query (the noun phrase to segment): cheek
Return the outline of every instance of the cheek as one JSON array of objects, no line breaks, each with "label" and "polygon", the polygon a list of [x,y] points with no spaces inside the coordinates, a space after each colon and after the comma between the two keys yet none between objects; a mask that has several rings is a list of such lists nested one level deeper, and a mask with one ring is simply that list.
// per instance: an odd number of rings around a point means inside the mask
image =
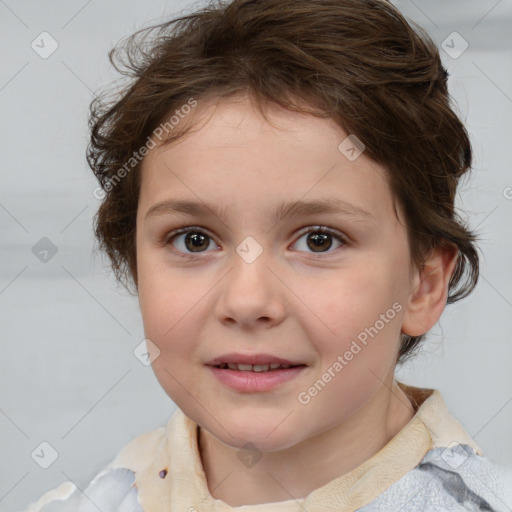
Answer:
[{"label": "cheek", "polygon": [[156,317],[166,321],[169,328],[174,317],[185,307],[184,301],[190,288],[185,285],[187,280],[185,275],[172,270],[165,258],[165,254],[161,248],[156,249],[149,246],[149,242],[137,239],[137,254],[138,294],[143,320],[151,319],[153,324]]},{"label": "cheek", "polygon": [[302,304],[297,302],[303,311],[301,318],[302,326],[321,357],[321,365],[326,368],[333,364],[338,356],[347,355],[348,362],[347,366],[356,367],[363,365],[378,374],[382,374],[394,360],[400,333],[400,311],[404,309],[397,299],[399,295],[395,277],[391,271],[384,266],[373,266],[368,263],[358,269],[352,268],[348,271],[338,273],[336,278],[331,275],[323,280],[316,280],[314,286],[310,283],[299,288],[297,295],[302,299]]},{"label": "cheek", "polygon": [[200,298],[193,293],[183,292],[181,286],[186,286],[185,283],[174,282],[172,288],[166,287],[161,280],[153,282],[154,286],[148,280],[144,285],[139,287],[139,296],[140,306],[146,337],[153,339],[163,350],[171,346],[176,350],[180,350],[181,344],[186,345],[186,337],[190,346],[190,336],[193,336],[194,325],[197,326],[197,322],[191,322],[192,317],[200,314]]},{"label": "cheek", "polygon": [[198,339],[199,316],[205,314],[204,305],[200,300],[204,293],[190,286],[191,280],[175,272],[172,276],[160,265],[144,266],[139,279],[139,300],[145,337],[151,340],[160,350],[160,354],[152,363],[154,374],[162,387],[175,403],[184,409],[190,400],[190,395],[199,396],[198,383],[194,380],[190,371],[190,366],[196,363],[196,354],[197,344],[193,341]]},{"label": "cheek", "polygon": [[175,272],[171,273],[168,268],[160,262],[147,256],[141,250],[138,262],[138,291],[139,303],[146,337],[150,339],[163,351],[167,350],[172,346],[174,351],[180,352],[182,345],[186,346],[185,341],[187,334],[191,327],[189,320],[191,316],[198,315],[202,291],[191,285],[191,279],[182,273]]},{"label": "cheek", "polygon": [[309,280],[302,283],[298,279],[296,286],[297,305],[302,307],[304,311],[303,320],[311,324],[315,324],[325,333],[334,338],[348,334],[357,334],[353,329],[361,329],[372,324],[378,319],[378,315],[391,306],[393,293],[390,289],[390,279],[379,269],[371,270],[368,265],[361,265],[362,269],[355,268],[343,269],[334,273],[325,273],[324,277],[318,276],[313,280]]}]

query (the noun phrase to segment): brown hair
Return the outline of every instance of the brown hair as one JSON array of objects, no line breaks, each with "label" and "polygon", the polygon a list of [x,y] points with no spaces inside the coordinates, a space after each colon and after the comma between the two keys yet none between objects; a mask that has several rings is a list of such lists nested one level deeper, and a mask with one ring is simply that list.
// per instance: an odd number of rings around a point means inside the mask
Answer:
[{"label": "brown hair", "polygon": [[[91,137],[86,158],[106,194],[95,217],[95,233],[101,248],[109,256],[116,278],[128,288],[131,281],[137,287],[135,232],[140,180],[140,161],[132,161],[132,170],[125,165],[146,144],[156,128],[191,98],[231,98],[239,94],[249,94],[262,113],[266,104],[276,104],[287,109],[333,119],[346,133],[355,135],[364,143],[366,155],[386,168],[393,197],[403,208],[408,232],[411,260],[421,269],[427,256],[435,247],[453,245],[459,250],[457,266],[449,284],[448,304],[468,295],[476,285],[479,272],[479,259],[475,244],[476,238],[454,211],[454,199],[459,178],[471,168],[472,152],[467,131],[451,107],[447,84],[447,72],[442,66],[436,45],[421,27],[413,22],[415,31],[394,6],[385,0],[235,0],[229,3],[212,3],[198,11],[137,32],[108,54],[112,65],[131,80],[109,104],[100,97],[92,102],[90,119]],[[400,363],[411,355],[424,336],[403,335],[399,358]],[[167,130],[166,142],[173,142],[188,130]]]}]

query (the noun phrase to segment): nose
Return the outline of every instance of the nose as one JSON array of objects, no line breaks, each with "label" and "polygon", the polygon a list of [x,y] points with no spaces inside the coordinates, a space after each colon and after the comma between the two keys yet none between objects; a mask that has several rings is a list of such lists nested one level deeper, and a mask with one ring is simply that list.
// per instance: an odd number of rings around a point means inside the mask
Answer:
[{"label": "nose", "polygon": [[232,266],[225,277],[221,282],[219,290],[220,295],[216,303],[215,312],[217,319],[223,324],[235,324],[247,329],[252,329],[260,327],[269,328],[280,324],[284,319],[286,312],[284,299],[286,289],[275,274],[278,273],[264,253],[254,261],[250,263],[235,253]]}]

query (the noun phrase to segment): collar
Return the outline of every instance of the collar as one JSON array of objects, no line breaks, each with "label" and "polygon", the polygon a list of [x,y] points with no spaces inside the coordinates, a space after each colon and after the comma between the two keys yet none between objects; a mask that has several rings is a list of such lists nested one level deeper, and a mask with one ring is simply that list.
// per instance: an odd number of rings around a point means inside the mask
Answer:
[{"label": "collar", "polygon": [[[310,493],[306,498],[272,503],[234,507],[211,496],[202,465],[197,442],[198,426],[179,409],[174,412],[167,425],[142,435],[130,442],[108,467],[124,467],[135,471],[135,484],[138,489],[139,500],[145,512],[158,512],[162,510],[194,512],[230,512],[236,510],[242,512],[270,512],[327,511],[346,512],[356,510],[371,502],[380,494],[420,463],[427,452],[433,448],[448,446],[457,443],[470,445],[478,455],[483,455],[480,447],[474,442],[461,425],[449,412],[439,390],[413,387],[398,383],[416,409],[416,413],[409,423],[377,453],[359,466]],[[159,476],[162,471],[167,473],[163,479]]]}]

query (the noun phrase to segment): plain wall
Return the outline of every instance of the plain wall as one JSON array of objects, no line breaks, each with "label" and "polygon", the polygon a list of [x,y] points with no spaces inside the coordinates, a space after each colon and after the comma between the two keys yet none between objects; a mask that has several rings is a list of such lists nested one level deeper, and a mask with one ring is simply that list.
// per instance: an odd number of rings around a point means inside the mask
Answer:
[{"label": "plain wall", "polygon": [[[0,70],[1,184],[0,193],[1,257],[0,274],[1,348],[0,431],[2,442],[0,462],[0,511],[18,510],[67,479],[82,487],[133,437],[165,424],[175,408],[150,370],[132,354],[144,337],[137,299],[117,286],[104,260],[93,255],[92,218],[100,203],[92,194],[97,184],[85,161],[88,105],[95,91],[103,91],[117,76],[108,64],[107,52],[121,38],[164,17],[170,17],[193,5],[186,1],[63,1],[8,0],[0,3],[1,66]],[[483,236],[481,280],[473,294],[461,302],[447,307],[439,324],[435,326],[420,356],[399,371],[398,378],[409,384],[440,389],[449,408],[492,460],[512,465],[512,238],[512,142],[512,3],[485,1],[400,0],[395,2],[405,16],[421,24],[441,47],[456,30],[470,45],[457,59],[440,50],[450,75],[449,86],[459,112],[468,127],[474,147],[474,170],[461,187],[457,200],[469,222]],[[46,471],[36,464],[30,454],[45,440],[60,456]],[[44,60],[30,45],[45,30],[58,42],[58,49]],[[48,250],[46,263],[33,254],[42,248]],[[46,39],[43,47],[50,49],[51,41]]]}]

